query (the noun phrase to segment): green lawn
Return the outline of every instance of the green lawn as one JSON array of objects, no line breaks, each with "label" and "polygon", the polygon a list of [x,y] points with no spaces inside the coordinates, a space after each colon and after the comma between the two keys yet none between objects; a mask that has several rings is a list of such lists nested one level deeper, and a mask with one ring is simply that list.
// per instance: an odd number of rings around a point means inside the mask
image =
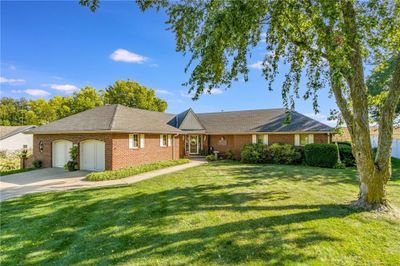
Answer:
[{"label": "green lawn", "polygon": [[30,171],[38,169],[33,167],[31,168],[15,169],[14,170],[0,171],[0,176],[4,176],[14,174]]},{"label": "green lawn", "polygon": [[[127,187],[97,189],[60,193],[44,193],[12,199],[1,204],[1,265],[33,264],[54,265],[98,265],[119,264],[142,265],[221,265],[225,264],[262,265],[400,265],[400,221],[392,216],[365,212],[355,212],[346,205],[356,197],[358,189],[354,169],[325,169],[300,166],[250,165],[235,163],[211,163],[202,166],[148,180]],[[391,203],[400,207],[400,175],[398,167],[388,187]]]}]

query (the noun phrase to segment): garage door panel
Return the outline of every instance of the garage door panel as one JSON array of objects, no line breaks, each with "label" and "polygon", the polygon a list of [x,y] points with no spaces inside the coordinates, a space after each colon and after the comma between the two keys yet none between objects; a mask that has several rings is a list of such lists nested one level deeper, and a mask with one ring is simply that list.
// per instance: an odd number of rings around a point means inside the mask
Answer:
[{"label": "garage door panel", "polygon": [[54,141],[52,145],[52,165],[53,167],[62,168],[71,158],[69,152],[73,145],[71,141],[61,140],[57,140],[59,141]]},{"label": "garage door panel", "polygon": [[104,171],[105,169],[105,143],[101,141],[91,140],[86,141],[81,143],[80,155],[81,167],[79,167],[83,170],[98,171]]}]

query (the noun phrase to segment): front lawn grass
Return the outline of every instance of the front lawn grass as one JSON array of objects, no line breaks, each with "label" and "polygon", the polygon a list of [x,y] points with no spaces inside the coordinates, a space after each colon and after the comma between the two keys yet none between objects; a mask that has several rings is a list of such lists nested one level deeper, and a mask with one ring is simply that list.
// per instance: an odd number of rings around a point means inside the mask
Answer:
[{"label": "front lawn grass", "polygon": [[188,159],[180,159],[178,160],[171,160],[161,161],[153,163],[140,165],[127,168],[124,168],[116,170],[99,172],[94,172],[89,174],[85,176],[85,181],[101,181],[119,179],[151,171],[169,167],[187,163],[191,161]]},{"label": "front lawn grass", "polygon": [[38,168],[33,167],[31,168],[16,169],[4,171],[0,171],[0,176],[4,176],[14,174],[30,171],[37,169]]},{"label": "front lawn grass", "polygon": [[[112,265],[116,264],[137,265],[400,265],[400,221],[391,215],[355,211],[348,207],[349,202],[357,198],[358,186],[355,169],[327,169],[302,166],[254,165],[231,162],[215,162],[147,180],[128,186],[75,191],[71,192],[33,194],[1,202],[1,265]],[[400,169],[396,168],[388,186],[388,195],[393,205],[400,207]]]}]

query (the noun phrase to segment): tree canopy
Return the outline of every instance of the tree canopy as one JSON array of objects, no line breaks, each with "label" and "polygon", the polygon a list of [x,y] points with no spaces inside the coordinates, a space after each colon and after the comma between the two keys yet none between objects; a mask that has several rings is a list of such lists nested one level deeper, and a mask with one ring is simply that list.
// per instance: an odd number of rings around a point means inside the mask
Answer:
[{"label": "tree canopy", "polygon": [[163,100],[156,97],[154,91],[133,81],[116,81],[114,85],[110,86],[104,91],[99,92],[93,87],[87,86],[78,91],[74,92],[71,96],[55,96],[47,100],[42,98],[28,100],[24,98],[16,99],[5,97],[0,98],[0,125],[42,125],[65,117],[77,113],[103,105],[105,103],[116,104],[120,104],[141,109],[164,112],[167,107],[167,103]]},{"label": "tree canopy", "polygon": [[160,99],[155,96],[155,91],[147,88],[134,81],[125,81],[119,80],[112,85],[106,88],[104,94],[104,99],[105,103],[112,104],[118,103],[130,107],[134,107],[147,110],[164,112],[167,107],[167,103]]},{"label": "tree canopy", "polygon": [[[186,68],[190,73],[190,77],[186,84],[190,92],[195,92],[195,100],[205,91],[217,87],[231,86],[232,82],[242,76],[246,82],[248,78],[248,61],[254,48],[263,40],[265,47],[263,73],[270,90],[278,73],[285,75],[281,87],[283,103],[287,108],[295,108],[295,98],[313,99],[313,108],[318,111],[318,92],[327,87],[334,96],[341,115],[346,123],[352,140],[352,147],[360,177],[360,195],[354,206],[373,208],[379,208],[387,205],[385,185],[391,175],[391,142],[395,112],[400,96],[400,0],[373,0],[367,1],[345,0],[185,0],[178,1],[160,0],[137,0],[139,7],[144,11],[150,8],[164,9],[168,17],[167,23],[170,29],[175,35],[177,51],[190,54],[190,59]],[[379,67],[391,58],[395,60],[389,87],[379,107],[379,126],[378,149],[375,159],[373,156],[369,131],[369,112],[368,92],[366,84],[365,65],[372,64]],[[100,0],[81,0],[80,3],[94,11],[100,6]],[[305,94],[300,95],[300,81],[304,76],[307,81]],[[278,68],[280,62],[288,63],[289,69],[285,74]]]},{"label": "tree canopy", "polygon": [[[390,84],[392,81],[393,73],[395,69],[395,58],[391,58],[383,64],[379,65],[373,69],[366,82],[367,87],[368,89],[369,97],[370,111],[371,117],[374,122],[378,122],[380,117],[380,110],[386,98],[390,88]],[[399,120],[400,112],[400,102],[399,102],[396,109],[395,113],[395,117]],[[400,123],[398,120],[397,123]]]}]

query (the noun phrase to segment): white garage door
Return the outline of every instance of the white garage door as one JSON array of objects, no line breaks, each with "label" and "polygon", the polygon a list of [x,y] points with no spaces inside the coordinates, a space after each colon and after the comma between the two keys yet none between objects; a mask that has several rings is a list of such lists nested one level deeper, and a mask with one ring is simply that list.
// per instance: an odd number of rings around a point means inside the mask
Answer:
[{"label": "white garage door", "polygon": [[99,171],[104,171],[105,169],[105,143],[101,141],[93,140],[88,140],[80,143],[80,169],[82,170]]},{"label": "white garage door", "polygon": [[62,168],[71,158],[69,152],[72,147],[73,143],[71,141],[61,140],[56,140],[58,141],[53,141],[52,146],[52,167],[58,167]]}]

